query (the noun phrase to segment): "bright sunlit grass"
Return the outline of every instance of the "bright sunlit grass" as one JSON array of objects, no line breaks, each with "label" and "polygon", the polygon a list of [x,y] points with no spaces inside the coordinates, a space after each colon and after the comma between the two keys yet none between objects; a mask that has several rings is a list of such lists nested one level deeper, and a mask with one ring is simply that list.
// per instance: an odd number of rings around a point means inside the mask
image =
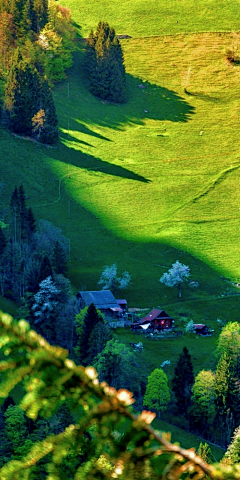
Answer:
[{"label": "bright sunlit grass", "polygon": [[159,0],[124,0],[120,1],[114,0],[91,0],[91,2],[74,0],[62,0],[61,3],[70,8],[83,36],[87,36],[91,28],[95,29],[97,24],[100,20],[107,21],[115,27],[118,34],[127,34],[131,36],[143,36],[172,34],[186,32],[237,30],[239,29],[239,3],[233,0],[226,0],[223,2],[216,0],[171,0],[167,1]]}]

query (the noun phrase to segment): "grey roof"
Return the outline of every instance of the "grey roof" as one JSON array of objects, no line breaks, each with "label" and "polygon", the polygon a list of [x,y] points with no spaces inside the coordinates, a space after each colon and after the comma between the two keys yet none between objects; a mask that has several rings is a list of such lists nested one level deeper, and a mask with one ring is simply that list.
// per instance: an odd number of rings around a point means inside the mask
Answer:
[{"label": "grey roof", "polygon": [[117,301],[110,290],[103,290],[99,291],[85,291],[79,292],[78,296],[81,296],[87,306],[88,306],[92,303],[94,304],[96,308],[100,308],[98,309],[104,308],[104,309],[117,307],[119,308]]}]

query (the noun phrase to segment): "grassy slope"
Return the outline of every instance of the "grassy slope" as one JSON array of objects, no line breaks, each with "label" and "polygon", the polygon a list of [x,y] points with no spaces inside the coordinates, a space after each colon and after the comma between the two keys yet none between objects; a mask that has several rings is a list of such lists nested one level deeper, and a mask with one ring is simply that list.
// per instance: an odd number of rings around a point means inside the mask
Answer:
[{"label": "grassy slope", "polygon": [[[237,131],[239,112],[239,68],[227,64],[224,58],[224,49],[238,40],[230,34],[211,34],[181,35],[181,32],[237,30],[239,1],[218,2],[202,0],[196,3],[191,0],[161,2],[141,0],[115,2],[95,0],[83,3],[80,8],[75,0],[66,0],[65,4],[72,9],[74,18],[82,27],[80,33],[85,37],[101,18],[112,23],[118,32],[137,37],[180,33],[178,36],[133,39],[123,41],[130,95],[128,104],[121,106],[110,105],[93,98],[84,87],[81,74],[81,52],[76,53],[75,64],[66,81],[56,86],[54,91],[62,133],[62,143],[56,148],[49,148],[18,138],[0,130],[0,164],[4,186],[0,193],[1,205],[7,205],[14,185],[23,183],[37,218],[46,218],[62,228],[71,241],[71,261],[70,274],[76,288],[96,288],[102,266],[116,261],[123,269],[128,269],[134,278],[127,295],[130,305],[164,307],[180,326],[181,313],[216,328],[216,318],[239,319],[239,297],[218,298],[221,294],[232,293],[231,287],[219,274],[236,279],[240,277],[238,240],[239,224],[239,142]],[[195,372],[203,368],[214,368],[217,359],[213,356],[218,330],[213,337],[203,338],[181,337],[177,340],[160,341],[144,340],[143,364],[147,374],[164,360],[171,358],[172,364],[168,373],[171,377],[180,350],[186,342],[193,357]],[[190,265],[193,279],[200,282],[198,291],[184,290],[184,298],[179,303],[175,291],[162,287],[158,281],[160,275],[177,259]],[[127,343],[140,338],[126,332],[118,332],[119,338]],[[193,442],[186,433],[176,432],[184,446],[191,446]],[[2,309],[14,313],[5,302],[0,302]],[[168,425],[162,423],[158,427],[168,431]],[[190,95],[183,92],[187,83]]]},{"label": "grassy slope", "polygon": [[76,22],[81,28],[81,32],[83,36],[87,36],[91,28],[94,29],[99,20],[106,20],[113,24],[119,34],[127,34],[133,36],[143,36],[172,34],[186,32],[237,30],[239,29],[238,17],[240,4],[239,0],[225,0],[223,3],[218,0],[200,0],[196,1],[192,0],[130,0],[115,1],[111,0],[92,0],[91,2],[83,1],[79,3],[78,0],[62,0],[61,4],[69,7],[74,14],[74,18]]}]

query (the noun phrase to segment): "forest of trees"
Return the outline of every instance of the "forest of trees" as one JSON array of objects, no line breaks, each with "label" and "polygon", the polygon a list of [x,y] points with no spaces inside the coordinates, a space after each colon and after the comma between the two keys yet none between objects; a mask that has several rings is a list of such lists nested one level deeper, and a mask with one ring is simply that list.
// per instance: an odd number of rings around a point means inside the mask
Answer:
[{"label": "forest of trees", "polygon": [[99,22],[96,32],[91,31],[87,43],[85,55],[85,67],[88,84],[91,92],[97,97],[118,103],[122,103],[126,101],[126,78],[122,48],[114,30],[107,22]]},{"label": "forest of trees", "polygon": [[59,5],[53,0],[25,0],[20,2],[16,0],[0,0],[0,75],[5,81],[5,94],[2,112],[2,121],[5,127],[18,134],[31,136],[43,143],[55,143],[58,138],[58,122],[52,94],[52,87],[54,82],[65,78],[65,70],[71,66],[72,58],[74,29],[69,9]]}]

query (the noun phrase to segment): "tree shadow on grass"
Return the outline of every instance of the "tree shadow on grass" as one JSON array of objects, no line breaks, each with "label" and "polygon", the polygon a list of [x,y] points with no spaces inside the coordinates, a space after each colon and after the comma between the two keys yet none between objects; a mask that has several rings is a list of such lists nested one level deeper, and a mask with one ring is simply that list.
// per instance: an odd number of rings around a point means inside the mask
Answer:
[{"label": "tree shadow on grass", "polygon": [[[83,69],[83,46],[78,46],[74,56],[73,67],[69,70],[67,79],[69,95],[63,103],[62,99],[66,94],[66,81],[56,87],[56,95],[59,99],[60,120],[62,129],[61,136],[62,142],[56,154],[57,159],[84,169],[97,171],[107,174],[147,183],[149,180],[123,167],[112,164],[76,149],[73,144],[92,146],[90,141],[91,136],[103,141],[113,142],[113,140],[107,137],[105,132],[96,131],[102,127],[124,132],[128,126],[144,126],[148,120],[179,122],[187,122],[194,113],[194,108],[183,98],[175,92],[158,85],[148,83],[137,77],[127,74],[128,99],[125,104],[118,104],[94,97],[89,91],[87,87]],[[82,134],[86,136],[83,140],[78,137]],[[76,132],[76,136],[65,132]]]},{"label": "tree shadow on grass", "polygon": [[[56,149],[51,149],[51,158],[55,159],[61,162],[74,166],[78,167],[80,169],[91,171],[104,173],[105,174],[128,179],[145,183],[149,183],[151,181],[146,178],[131,171],[123,167],[104,161],[89,154],[80,151],[65,145],[62,141]],[[66,134],[61,134],[61,138],[69,141],[69,137],[71,141],[71,138]],[[75,137],[73,137],[73,142],[75,141]]]},{"label": "tree shadow on grass", "polygon": [[193,114],[195,109],[182,97],[178,93],[161,86],[144,81],[140,78],[127,74],[127,89],[128,95],[126,103],[120,104],[109,102],[93,96],[89,91],[87,85],[87,80],[84,74],[83,58],[84,56],[84,47],[79,45],[75,52],[73,65],[68,72],[68,81],[72,86],[68,106],[69,117],[79,122],[79,132],[83,128],[89,130],[85,133],[97,135],[91,132],[91,125],[97,125],[123,131],[127,125],[145,125],[147,119],[162,121],[180,122],[184,123],[190,120]]}]

